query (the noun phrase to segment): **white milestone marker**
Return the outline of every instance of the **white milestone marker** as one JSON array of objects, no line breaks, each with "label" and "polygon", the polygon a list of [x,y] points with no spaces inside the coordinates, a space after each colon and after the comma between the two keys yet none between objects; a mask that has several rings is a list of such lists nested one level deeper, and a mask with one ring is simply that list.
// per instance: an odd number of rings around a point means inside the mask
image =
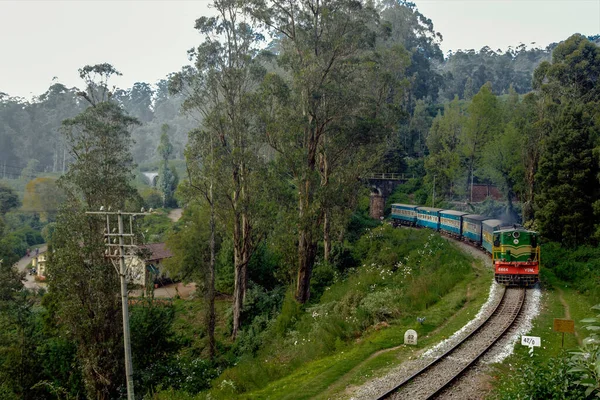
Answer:
[{"label": "white milestone marker", "polygon": [[404,339],[404,344],[411,345],[417,345],[417,340],[418,336],[416,331],[414,330],[410,329],[405,332]]}]

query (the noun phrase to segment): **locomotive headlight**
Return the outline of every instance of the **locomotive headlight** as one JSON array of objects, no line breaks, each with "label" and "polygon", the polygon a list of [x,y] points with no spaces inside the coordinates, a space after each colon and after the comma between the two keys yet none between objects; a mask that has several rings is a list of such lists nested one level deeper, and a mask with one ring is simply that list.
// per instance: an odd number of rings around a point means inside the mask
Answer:
[{"label": "locomotive headlight", "polygon": [[514,231],[516,232],[513,232],[513,236],[516,240],[517,239],[520,237],[520,233],[518,231]]}]

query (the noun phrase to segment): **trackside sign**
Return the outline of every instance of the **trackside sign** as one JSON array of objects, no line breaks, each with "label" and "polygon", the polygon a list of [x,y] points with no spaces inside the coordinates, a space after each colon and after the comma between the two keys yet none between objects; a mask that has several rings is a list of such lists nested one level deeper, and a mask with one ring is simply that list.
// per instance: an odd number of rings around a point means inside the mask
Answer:
[{"label": "trackside sign", "polygon": [[540,337],[526,336],[522,336],[521,339],[521,344],[525,346],[532,347],[540,347],[541,345],[541,339]]}]

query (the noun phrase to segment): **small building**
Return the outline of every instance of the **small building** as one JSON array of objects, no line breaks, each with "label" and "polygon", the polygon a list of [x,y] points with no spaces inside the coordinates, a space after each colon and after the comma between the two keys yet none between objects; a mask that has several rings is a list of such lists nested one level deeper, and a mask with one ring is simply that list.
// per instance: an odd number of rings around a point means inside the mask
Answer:
[{"label": "small building", "polygon": [[153,243],[140,246],[140,255],[132,258],[128,273],[129,282],[140,287],[145,287],[149,285],[153,285],[155,278],[167,277],[165,270],[161,271],[161,267],[165,259],[171,258],[173,255],[167,247],[165,243]]},{"label": "small building", "polygon": [[47,251],[42,251],[44,252],[39,252],[36,256],[32,258],[32,267],[36,269],[36,273],[39,278],[39,279],[44,280],[46,277],[46,270],[48,258],[48,254]]}]

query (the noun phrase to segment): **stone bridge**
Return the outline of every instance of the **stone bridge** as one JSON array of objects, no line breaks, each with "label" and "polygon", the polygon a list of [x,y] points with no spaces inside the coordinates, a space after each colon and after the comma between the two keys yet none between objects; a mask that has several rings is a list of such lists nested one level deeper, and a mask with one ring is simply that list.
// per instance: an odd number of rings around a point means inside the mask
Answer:
[{"label": "stone bridge", "polygon": [[158,172],[153,172],[147,171],[149,172],[144,172],[142,173],[145,177],[146,178],[149,185],[155,187],[156,187],[158,179]]},{"label": "stone bridge", "polygon": [[392,193],[397,186],[404,183],[414,176],[409,174],[399,173],[371,173],[364,178],[371,190],[370,201],[370,215],[372,218],[379,219],[384,216],[384,212],[386,200]]}]

